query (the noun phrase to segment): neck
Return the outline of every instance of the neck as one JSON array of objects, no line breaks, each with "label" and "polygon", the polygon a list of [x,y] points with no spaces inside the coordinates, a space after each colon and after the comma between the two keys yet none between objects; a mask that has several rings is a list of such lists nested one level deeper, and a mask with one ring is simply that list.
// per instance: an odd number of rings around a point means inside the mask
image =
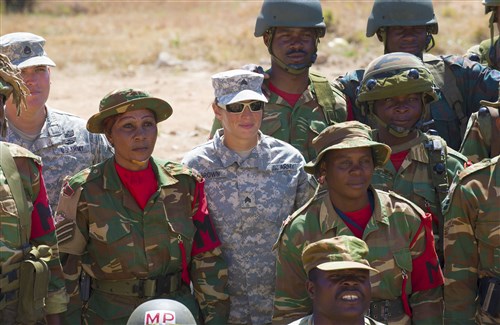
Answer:
[{"label": "neck", "polygon": [[233,151],[247,151],[252,149],[257,145],[258,141],[258,135],[251,139],[240,139],[229,137],[228,138],[225,134],[223,142],[226,147]]},{"label": "neck", "polygon": [[383,128],[382,128],[378,130],[378,140],[383,143],[386,144],[391,147],[394,146],[403,144],[414,139],[418,136],[418,134],[417,130],[414,130],[410,132],[407,136],[401,137],[397,137],[391,134],[387,129]]},{"label": "neck", "polygon": [[16,108],[7,104],[5,112],[8,122],[18,129],[25,133],[30,134],[36,134],[40,132],[45,122],[47,114],[46,111],[46,107],[36,110],[28,108],[27,110],[22,110],[20,115],[17,116]]},{"label": "neck", "polygon": [[353,198],[351,199],[343,197],[344,198],[339,199],[334,193],[330,192],[330,200],[334,206],[338,209],[343,212],[351,212],[360,210],[367,206],[369,203],[368,190],[366,194],[359,198]]},{"label": "neck", "polygon": [[303,93],[307,88],[309,84],[309,74],[308,70],[307,70],[300,74],[296,75],[290,73],[280,67],[276,64],[272,64],[272,69],[270,75],[270,81],[273,85],[279,89],[288,93],[296,94]]}]

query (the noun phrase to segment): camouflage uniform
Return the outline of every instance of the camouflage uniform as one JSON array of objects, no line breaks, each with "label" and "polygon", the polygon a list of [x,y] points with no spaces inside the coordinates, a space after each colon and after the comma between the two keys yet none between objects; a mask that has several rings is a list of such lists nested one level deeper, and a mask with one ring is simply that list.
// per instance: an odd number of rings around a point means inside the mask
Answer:
[{"label": "camouflage uniform", "polygon": [[[397,319],[390,319],[389,325],[395,322],[399,324],[439,324],[442,320],[441,312],[442,294],[439,277],[429,279],[434,287],[426,290],[414,291],[411,283],[418,278],[412,271],[419,262],[419,258],[426,252],[426,232],[419,230],[425,217],[424,212],[411,202],[392,192],[385,192],[371,189],[375,200],[373,215],[367,225],[362,238],[370,248],[367,258],[371,266],[380,271],[379,274],[371,276],[372,290],[372,303],[389,299],[392,303],[401,301],[403,279],[408,276],[405,288],[413,314],[413,320],[407,314],[397,315]],[[324,187],[320,187],[318,192],[310,202],[294,213],[282,229],[277,244],[278,251],[274,319],[294,320],[312,312],[312,304],[305,287],[307,276],[303,268],[301,258],[302,251],[308,244],[322,239],[343,235],[353,236],[353,234],[336,212]],[[440,268],[436,265],[430,268]]]},{"label": "camouflage uniform", "polygon": [[500,135],[496,125],[496,122],[499,117],[500,101],[498,100],[495,102],[480,101],[482,106],[478,112],[472,114],[469,120],[465,136],[460,149],[461,153],[466,156],[471,162],[476,163],[486,158],[492,158],[500,153],[500,142],[492,141],[500,136]]},{"label": "camouflage uniform", "polygon": [[[372,213],[361,237],[370,249],[367,258],[370,266],[381,272],[370,277],[372,288],[372,303],[370,307],[370,315],[377,320],[387,320],[391,324],[406,324],[415,323],[436,324],[442,321],[442,288],[443,279],[433,244],[431,220],[417,205],[394,193],[376,190],[369,186],[366,194],[371,200]],[[311,312],[312,305],[305,286],[307,275],[302,264],[301,255],[307,245],[318,240],[343,235],[354,235],[332,203],[328,189],[332,185],[326,180],[319,186],[314,197],[285,221],[276,244],[278,256],[277,261],[275,304],[273,319],[278,321],[296,319]],[[387,145],[371,140],[369,127],[357,121],[350,121],[327,127],[313,142],[319,155],[316,159],[306,164],[305,169],[308,173],[317,173],[324,156],[330,150],[362,148],[370,148],[373,156],[373,167],[383,166],[389,158],[391,149]],[[353,169],[348,172],[359,173]]]},{"label": "camouflage uniform", "polygon": [[[178,300],[190,308],[193,315],[199,315],[195,297],[201,308],[206,324],[221,324],[226,322],[228,308],[226,288],[227,268],[221,255],[220,244],[207,213],[203,179],[199,175],[179,164],[150,158],[158,183],[158,190],[149,200],[143,211],[139,207],[128,190],[124,188],[114,166],[114,158],[84,170],[70,178],[63,188],[56,216],[61,252],[81,256],[83,268],[91,278],[93,291],[82,313],[85,324],[110,324],[125,323],[136,306],[153,297]],[[185,281],[190,276],[194,289],[194,297]],[[155,282],[156,290],[148,290],[147,283]],[[160,279],[165,279],[167,285],[161,289]],[[141,293],[141,282],[146,283]],[[78,275],[69,278],[77,281]]]},{"label": "camouflage uniform", "polygon": [[[53,220],[44,188],[44,184],[41,172],[41,159],[27,150],[14,144],[2,143],[7,147],[14,159],[21,177],[22,187],[26,194],[31,219],[28,227],[31,231],[30,242],[31,246],[48,245],[52,251],[50,258],[47,262],[50,272],[49,293],[45,309],[47,314],[57,314],[66,311],[66,293],[64,289],[64,280],[58,251],[57,240]],[[18,297],[19,283],[19,270],[21,262],[31,249],[22,248],[21,219],[19,215],[19,209],[13,199],[13,195],[7,181],[4,170],[0,166],[0,191],[1,195],[0,214],[0,314],[0,323],[7,325],[15,323],[18,301],[24,297]]]},{"label": "camouflage uniform", "polygon": [[[433,218],[436,218],[433,223],[433,229],[437,244],[439,239],[439,225],[443,226],[442,211],[442,206],[438,192],[442,184],[434,184],[434,176],[446,187],[450,185],[456,175],[462,170],[467,159],[460,154],[447,146],[441,138],[421,133],[413,145],[406,146],[409,152],[399,170],[396,170],[392,162],[388,161],[386,165],[382,168],[376,168],[372,179],[372,183],[375,188],[386,191],[392,190],[408,199],[420,207],[424,211],[432,214]],[[435,170],[437,165],[444,163],[445,174],[438,174]],[[429,151],[426,147],[430,147],[440,158],[439,162],[434,161]],[[436,245],[437,252],[441,259],[443,258],[441,245]],[[397,154],[397,149],[392,151]]]},{"label": "camouflage uniform", "polygon": [[64,177],[71,175],[90,166],[102,161],[112,155],[112,149],[103,135],[93,134],[89,133],[85,127],[86,121],[77,116],[47,107],[47,118],[39,136],[33,142],[23,137],[20,131],[9,126],[6,137],[0,137],[0,140],[17,144],[29,150],[42,158],[43,162],[43,174],[47,182],[46,186],[52,210],[56,210],[58,200]]},{"label": "camouflage uniform", "polygon": [[223,255],[228,264],[229,272],[229,292],[231,303],[229,323],[246,324],[250,319],[252,324],[271,324],[275,278],[275,258],[272,247],[282,223],[288,215],[301,206],[313,195],[313,189],[308,182],[308,176],[303,169],[304,159],[297,150],[287,144],[259,132],[260,140],[249,156],[244,159],[223,144],[223,130],[219,130],[211,141],[194,149],[184,157],[183,162],[201,173],[206,181],[206,190],[209,211],[221,240]]},{"label": "camouflage uniform", "polygon": [[[13,125],[9,125],[7,135],[0,135],[0,140],[17,144],[29,150],[42,158],[44,179],[47,180],[47,191],[52,211],[56,210],[60,190],[65,176],[72,175],[89,166],[98,163],[111,156],[113,152],[106,139],[101,135],[90,134],[85,127],[86,121],[74,115],[54,109],[45,104],[46,119],[37,138],[25,134],[20,130],[16,129]],[[12,63],[21,69],[37,66],[45,66],[52,67],[56,65],[47,55],[44,49],[45,41],[43,37],[31,33],[17,32],[4,35],[0,37],[0,50],[8,56]]]},{"label": "camouflage uniform", "polygon": [[[311,144],[312,140],[326,127],[336,122],[341,122],[346,120],[347,116],[346,102],[342,95],[335,85],[330,82],[331,94],[331,98],[334,102],[333,103],[331,115],[327,116],[323,107],[318,104],[318,98],[314,89],[314,85],[311,81],[307,90],[305,90],[293,108],[289,103],[275,93],[271,92],[268,85],[269,81],[265,80],[262,86],[262,90],[268,99],[268,103],[265,104],[263,119],[260,130],[265,134],[276,138],[290,144],[298,150],[304,157],[306,161],[310,161],[317,156]],[[211,136],[214,136],[216,130],[222,126],[216,118],[212,127]]]},{"label": "camouflage uniform", "polygon": [[[391,147],[393,154],[408,152],[401,165],[397,170],[390,160],[384,166],[376,168],[372,180],[372,184],[375,188],[386,191],[392,190],[410,200],[426,212],[431,213],[434,220],[434,233],[437,237],[436,246],[442,264],[444,260],[442,253],[442,233],[443,219],[441,202],[444,198],[455,175],[462,170],[467,159],[453,149],[449,148],[444,140],[438,136],[424,134],[417,128],[428,115],[429,106],[437,97],[435,91],[433,76],[423,63],[415,56],[407,53],[393,52],[379,57],[370,62],[358,91],[358,105],[366,112],[369,117],[376,121],[377,127],[385,132],[384,143],[401,143]],[[389,118],[382,119],[376,111],[376,103],[397,96],[407,96],[420,93],[421,107],[420,116],[410,128],[402,127],[392,123]],[[396,114],[396,109],[401,110],[400,114],[404,116],[403,104],[396,103],[390,109]],[[374,139],[379,136],[374,134]]]},{"label": "camouflage uniform", "polygon": [[445,324],[500,324],[498,282],[490,305],[496,308],[496,317],[489,315],[481,308],[479,301],[486,296],[487,284],[481,294],[483,283],[489,277],[500,281],[500,191],[500,162],[498,156],[490,160],[484,160],[465,169],[454,182],[453,187],[446,201],[448,206],[445,210],[445,253],[447,258],[444,271],[445,277],[444,295],[445,299]]}]

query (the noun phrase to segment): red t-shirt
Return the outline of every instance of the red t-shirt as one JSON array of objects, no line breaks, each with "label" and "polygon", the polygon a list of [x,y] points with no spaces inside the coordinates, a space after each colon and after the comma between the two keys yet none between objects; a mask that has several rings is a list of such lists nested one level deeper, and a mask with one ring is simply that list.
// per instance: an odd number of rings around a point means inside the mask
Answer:
[{"label": "red t-shirt", "polygon": [[365,228],[371,217],[372,213],[372,209],[370,204],[367,204],[365,207],[359,210],[351,212],[344,212],[345,215],[350,218],[350,220],[356,223],[359,227],[346,222],[345,223],[356,237],[362,239]]},{"label": "red t-shirt", "polygon": [[125,187],[131,194],[136,201],[139,206],[143,211],[149,199],[156,191],[158,187],[158,183],[152,168],[151,162],[148,162],[147,168],[143,170],[135,171],[129,170],[124,168],[115,162],[115,167],[120,178]]},{"label": "red t-shirt", "polygon": [[291,107],[294,107],[296,103],[301,96],[303,94],[295,94],[286,92],[281,90],[276,87],[270,82],[269,83],[269,89],[281,97],[290,104]]},{"label": "red t-shirt", "polygon": [[409,152],[409,150],[405,150],[397,153],[391,154],[390,159],[396,171],[398,171]]}]

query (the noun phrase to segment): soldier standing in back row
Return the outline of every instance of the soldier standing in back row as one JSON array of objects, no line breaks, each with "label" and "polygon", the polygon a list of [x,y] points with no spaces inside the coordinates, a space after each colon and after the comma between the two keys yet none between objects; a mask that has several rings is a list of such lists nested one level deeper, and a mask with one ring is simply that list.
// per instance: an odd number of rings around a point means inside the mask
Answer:
[{"label": "soldier standing in back row", "polygon": [[431,220],[421,209],[410,201],[394,193],[375,190],[370,184],[375,167],[384,166],[389,158],[391,149],[387,145],[372,141],[369,127],[356,121],[335,124],[325,129],[313,142],[318,154],[317,158],[305,166],[306,171],[316,176],[320,184],[314,197],[284,222],[277,244],[277,260],[274,320],[280,322],[293,320],[311,313],[312,303],[305,286],[307,275],[303,267],[301,257],[303,250],[308,244],[322,239],[343,235],[355,236],[364,240],[370,249],[367,259],[371,266],[381,273],[371,276],[372,296],[369,316],[380,322],[388,324],[440,324],[442,320],[442,290],[443,278],[434,246]]},{"label": "soldier standing in back row", "polygon": [[[33,324],[44,319],[51,325],[59,324],[60,314],[66,310],[67,298],[64,287],[64,280],[60,263],[55,229],[41,170],[42,166],[40,158],[27,150],[15,144],[0,142],[0,286],[0,321],[1,325],[22,324]],[[11,96],[19,114],[28,90],[20,78],[18,69],[11,65],[7,57],[0,53],[0,113],[2,117],[2,131],[5,127],[4,112],[4,101]]]},{"label": "soldier standing in back row", "polygon": [[469,120],[466,133],[461,147],[460,152],[468,158],[471,162],[476,163],[486,158],[492,158],[500,154],[500,141],[496,141],[500,138],[500,119],[499,115],[500,105],[500,98],[495,102],[481,101],[480,104],[483,105],[479,110],[479,111],[472,114]]},{"label": "soldier standing in back row", "polygon": [[[437,87],[436,92],[438,99],[430,105],[430,117],[433,121],[432,126],[428,120],[423,127],[435,129],[438,135],[444,139],[449,147],[459,150],[466,128],[469,116],[480,108],[480,100],[495,101],[498,96],[498,83],[500,79],[500,72],[483,66],[466,58],[454,55],[436,56],[427,53],[434,45],[433,35],[438,33],[438,25],[431,0],[375,0],[367,25],[366,37],[372,37],[375,33],[384,46],[384,53],[401,52],[411,53],[422,59],[426,67],[432,74]],[[357,70],[347,74],[339,80],[345,87],[344,92],[352,105],[355,119],[367,123],[371,123],[355,103],[357,88],[363,78],[364,70]]]},{"label": "soldier standing in back row", "polygon": [[436,237],[436,249],[442,266],[444,262],[442,244],[443,219],[441,203],[447,195],[450,184],[457,173],[462,170],[466,160],[464,156],[447,146],[446,142],[438,136],[425,134],[418,129],[429,114],[429,104],[437,99],[432,75],[422,62],[414,55],[401,52],[394,52],[374,59],[366,69],[357,98],[358,104],[375,123],[377,127],[374,139],[391,147],[392,153],[388,162],[380,168],[376,168],[372,182],[375,188],[386,191],[393,191],[410,200],[426,212],[431,214],[433,219],[433,230]]},{"label": "soldier standing in back row", "polygon": [[480,62],[483,65],[498,70],[500,67],[500,47],[499,36],[494,37],[495,23],[498,31],[500,28],[499,22],[498,18],[500,13],[500,0],[482,0],[482,3],[485,7],[485,14],[491,13],[489,21],[490,39],[484,40],[478,45],[471,47],[467,52],[465,56],[474,61]]},{"label": "soldier standing in back row", "polygon": [[[337,122],[346,121],[347,115],[345,98],[337,86],[330,83],[326,78],[315,73],[310,72],[310,68],[317,58],[317,48],[321,38],[325,36],[326,30],[321,4],[319,0],[306,1],[302,0],[288,0],[282,1],[264,0],[260,14],[257,18],[254,35],[262,38],[271,56],[271,69],[265,72],[270,76],[264,81],[263,91],[268,101],[265,106],[262,123],[260,130],[265,134],[289,143],[301,152],[307,162],[313,159],[316,154],[311,142],[324,128]],[[211,132],[211,136],[222,126],[215,120]]]},{"label": "soldier standing in back row", "polygon": [[[462,172],[454,183],[446,202],[447,206],[445,213],[445,233],[444,250],[446,257],[446,262],[444,270],[445,280],[444,292],[445,308],[444,318],[445,324],[500,324],[500,171],[500,155],[494,158],[484,160],[467,168]],[[500,137],[491,139],[500,146]],[[500,125],[497,123],[497,132],[500,132]]]}]

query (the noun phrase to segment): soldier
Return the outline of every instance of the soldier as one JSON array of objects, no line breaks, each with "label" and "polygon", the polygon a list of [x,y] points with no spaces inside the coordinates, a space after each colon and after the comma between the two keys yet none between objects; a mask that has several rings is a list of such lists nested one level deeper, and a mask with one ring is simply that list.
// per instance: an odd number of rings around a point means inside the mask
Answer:
[{"label": "soldier", "polygon": [[271,324],[275,278],[275,254],[271,251],[282,223],[287,216],[304,204],[313,195],[314,189],[308,182],[308,175],[304,170],[305,161],[299,151],[286,143],[264,134],[259,130],[262,119],[264,105],[267,100],[261,90],[263,75],[245,70],[232,70],[219,73],[211,77],[216,97],[212,107],[215,115],[224,127],[217,131],[213,140],[195,148],[184,157],[183,163],[199,171],[206,180],[206,189],[209,212],[214,221],[217,232],[221,237],[223,257],[229,263],[228,278],[230,302],[229,324]]},{"label": "soldier", "polygon": [[[447,199],[447,207],[445,211],[445,236],[444,247],[446,256],[444,293],[445,307],[444,319],[446,324],[500,324],[500,190],[500,155],[495,158],[484,160],[465,169],[455,181]],[[500,132],[500,126],[497,122],[497,132]],[[493,141],[500,142],[498,137]]]},{"label": "soldier", "polygon": [[[263,91],[269,102],[265,106],[261,128],[263,133],[289,143],[301,152],[307,162],[316,156],[311,143],[313,138],[319,134],[325,127],[334,123],[345,121],[347,117],[346,103],[344,97],[338,87],[332,84],[324,77],[309,71],[316,59],[318,42],[326,34],[326,26],[324,22],[321,4],[319,0],[287,0],[283,1],[269,0],[264,0],[260,13],[257,18],[254,33],[255,37],[262,37],[271,57],[271,69],[265,72],[270,76],[264,81]],[[211,137],[221,125],[216,119],[211,132]]]},{"label": "soldier", "polygon": [[496,22],[497,29],[500,30],[500,27],[498,19],[500,11],[500,0],[482,0],[482,3],[485,7],[485,14],[491,13],[489,21],[490,39],[484,40],[478,45],[474,46],[467,50],[466,56],[470,59],[481,63],[481,64],[497,70],[500,68],[500,44],[498,36],[494,37],[494,25]]},{"label": "soldier", "polygon": [[500,127],[500,119],[499,115],[500,103],[500,98],[495,102],[481,101],[480,104],[483,105],[478,112],[473,113],[469,119],[465,136],[461,146],[460,152],[468,158],[471,162],[475,163],[487,158],[492,158],[500,154],[500,141],[494,140],[500,138],[500,132],[498,131]]},{"label": "soldier", "polygon": [[388,162],[382,167],[376,169],[371,184],[377,189],[388,191],[392,190],[410,200],[426,212],[431,213],[433,220],[433,230],[436,237],[436,249],[442,266],[444,262],[442,245],[443,217],[441,204],[455,175],[462,170],[467,159],[459,153],[448,147],[445,141],[438,136],[423,133],[419,129],[429,112],[429,104],[437,100],[432,74],[416,56],[401,52],[395,52],[375,58],[367,67],[357,97],[358,106],[373,120],[378,130],[372,135],[374,139],[391,147],[392,153]]},{"label": "soldier", "polygon": [[72,174],[112,156],[112,149],[102,135],[95,135],[88,132],[85,127],[85,121],[77,116],[51,108],[46,103],[51,88],[50,68],[55,67],[55,63],[48,57],[44,49],[46,39],[31,33],[17,32],[4,35],[0,37],[0,52],[8,56],[11,62],[21,70],[21,76],[31,93],[26,99],[26,106],[23,115],[17,114],[16,108],[12,100],[6,101],[6,116],[8,123],[7,135],[3,135],[0,139],[7,142],[15,143],[29,150],[43,159],[43,176],[47,181],[47,191],[51,208],[55,211],[64,177]]},{"label": "soldier", "polygon": [[[81,257],[85,277],[80,289],[82,299],[85,303],[82,314],[84,324],[124,324],[136,306],[152,298],[167,298],[177,300],[186,305],[200,322],[206,324],[226,324],[229,305],[226,286],[227,282],[227,268],[221,254],[220,243],[207,211],[207,205],[202,177],[192,170],[180,164],[151,157],[157,137],[157,123],[167,119],[172,113],[171,105],[140,90],[120,89],[109,93],[101,100],[98,113],[92,116],[87,123],[87,129],[93,133],[104,133],[115,150],[115,156],[90,167],[69,178],[62,189],[56,216],[61,252]],[[78,277],[67,272],[75,282]]]},{"label": "soldier", "polygon": [[[0,199],[1,203],[0,216],[0,323],[4,325],[19,324],[34,324],[45,317],[48,324],[60,324],[60,314],[66,310],[67,298],[64,287],[64,280],[60,261],[54,224],[41,171],[42,167],[41,159],[27,150],[17,145],[0,141]],[[19,76],[19,70],[11,64],[5,55],[0,54],[0,107],[3,119],[4,101],[12,95],[14,102],[19,109],[29,91]]]},{"label": "soldier", "polygon": [[313,302],[313,313],[290,324],[292,325],[327,324],[354,325],[383,325],[365,315],[369,308],[371,299],[370,273],[376,274],[379,272],[371,267],[366,259],[369,250],[365,242],[353,236],[339,236],[337,237],[320,240],[307,246],[302,253],[302,262],[308,278],[306,282],[307,291]]},{"label": "soldier", "polygon": [[355,236],[364,240],[370,249],[367,259],[372,267],[381,273],[371,276],[372,290],[372,299],[369,316],[378,321],[389,324],[438,324],[442,322],[442,290],[443,278],[435,250],[430,217],[410,201],[394,193],[375,190],[370,184],[375,167],[384,166],[389,158],[391,149],[387,145],[372,141],[369,127],[357,121],[350,121],[328,127],[312,142],[318,154],[315,160],[305,165],[306,172],[316,175],[320,184],[314,197],[285,221],[276,244],[277,252],[277,268],[274,319],[278,321],[296,319],[311,313],[312,307],[305,285],[307,278],[301,259],[302,250],[311,242],[342,235]]},{"label": "soldier", "polygon": [[[92,165],[104,160],[112,155],[112,149],[104,136],[89,133],[85,127],[85,120],[66,112],[54,109],[46,104],[50,92],[51,82],[51,67],[56,67],[54,61],[50,59],[44,49],[45,39],[35,34],[23,32],[17,32],[4,35],[0,37],[0,52],[6,54],[14,65],[20,69],[22,78],[30,91],[23,114],[19,115],[12,100],[6,101],[6,116],[8,125],[7,132],[0,135],[0,140],[17,144],[29,150],[43,159],[43,174],[45,179],[51,210],[55,212],[64,178]],[[80,316],[77,311],[81,302],[73,300],[78,296],[72,295],[72,299],[67,309],[75,309],[75,313],[69,312],[65,314],[69,324],[74,324],[79,320]],[[71,292],[78,289],[70,287],[71,282],[67,282],[67,289]]]},{"label": "soldier", "polygon": [[[498,96],[498,83],[500,79],[500,72],[484,67],[478,63],[460,56],[450,55],[438,57],[427,53],[434,45],[433,35],[438,33],[438,25],[431,0],[375,0],[367,25],[366,37],[371,37],[376,34],[378,38],[384,45],[384,53],[405,52],[413,54],[422,59],[428,70],[432,73],[437,87],[436,91],[438,99],[430,105],[430,120],[423,125],[426,129],[433,123],[431,128],[436,130],[438,135],[444,139],[451,148],[459,150],[465,132],[468,119],[472,113],[478,111],[480,99],[494,101]],[[355,119],[366,123],[370,123],[367,118],[355,104],[356,90],[363,78],[364,70],[357,70],[349,73],[339,79],[340,83],[344,85],[344,91],[353,106],[353,112]]]}]

